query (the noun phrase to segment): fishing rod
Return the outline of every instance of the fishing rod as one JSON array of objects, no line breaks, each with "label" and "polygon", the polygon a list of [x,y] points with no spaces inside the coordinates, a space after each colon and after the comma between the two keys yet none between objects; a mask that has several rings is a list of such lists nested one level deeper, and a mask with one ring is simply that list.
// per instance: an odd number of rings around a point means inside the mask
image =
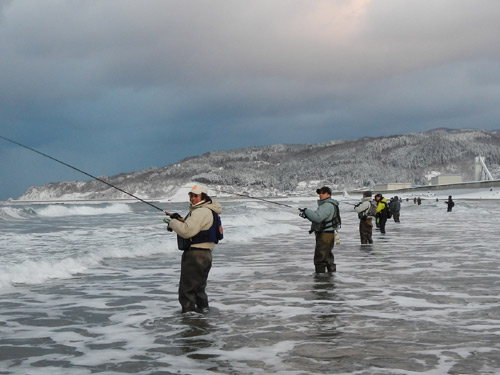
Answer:
[{"label": "fishing rod", "polygon": [[215,190],[218,190],[223,193],[235,195],[256,200],[259,200],[264,202],[278,205],[294,209],[297,209],[297,207],[295,207],[285,204],[274,201],[272,201],[265,199],[257,197],[250,196],[250,195],[241,194],[233,192],[225,191],[218,188]]},{"label": "fishing rod", "polygon": [[[170,216],[171,214],[157,206],[140,198],[135,195],[128,192],[102,179],[84,171],[69,164],[49,155],[30,147],[8,138],[0,135],[0,137],[6,141],[24,148],[36,153],[70,168],[85,175],[105,184],[142,202],[156,209],[161,211]],[[282,203],[248,195],[216,189],[224,193],[236,195],[243,197],[262,201],[268,203],[274,204],[293,209],[297,209],[299,208]],[[342,203],[351,204],[346,202],[340,202]]]},{"label": "fishing rod", "polygon": [[346,204],[354,206],[357,205],[355,203],[351,203],[343,201],[340,201],[340,203]]},{"label": "fishing rod", "polygon": [[[248,195],[231,192],[222,190],[222,189],[217,188],[215,189],[223,193],[241,196],[247,198],[263,201],[264,202],[278,205],[293,209],[299,209],[300,211],[300,208],[277,202],[257,197],[255,197]],[[356,204],[343,201],[339,201],[339,203],[342,203],[354,206]]]},{"label": "fishing rod", "polygon": [[4,139],[4,140],[24,148],[50,159],[68,167],[83,174],[103,183],[128,195],[154,208],[163,212],[169,216],[169,213],[160,208],[155,205],[140,198],[114,185],[88,173],[71,165],[53,157],[30,147],[13,140],[0,135],[0,138]]}]

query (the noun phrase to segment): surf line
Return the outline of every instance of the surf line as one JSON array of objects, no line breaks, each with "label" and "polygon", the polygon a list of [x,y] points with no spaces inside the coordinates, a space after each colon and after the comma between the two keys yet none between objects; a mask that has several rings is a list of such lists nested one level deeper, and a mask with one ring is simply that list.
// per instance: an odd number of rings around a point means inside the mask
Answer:
[{"label": "surf line", "polygon": [[138,197],[114,185],[88,173],[71,165],[53,157],[30,147],[13,140],[0,135],[0,138],[4,139],[4,140],[24,148],[41,155],[45,157],[68,167],[83,174],[92,178],[124,193],[152,207],[163,212],[168,215],[169,213],[165,211],[157,206]]}]

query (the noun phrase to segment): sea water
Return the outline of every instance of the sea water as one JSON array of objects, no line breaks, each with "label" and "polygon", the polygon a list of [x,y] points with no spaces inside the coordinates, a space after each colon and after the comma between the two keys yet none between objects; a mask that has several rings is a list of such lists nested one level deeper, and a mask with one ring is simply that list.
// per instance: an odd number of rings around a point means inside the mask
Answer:
[{"label": "sea water", "polygon": [[[334,249],[337,273],[316,276],[313,263],[314,235],[308,234],[309,222],[299,217],[297,209],[253,200],[222,200],[225,238],[215,249],[207,289],[210,305],[208,312],[182,314],[177,299],[181,252],[176,248],[175,234],[167,232],[162,213],[142,203],[62,204],[0,204],[0,374],[73,375],[96,374],[371,374],[500,374],[500,245],[498,239],[499,201],[458,201],[450,214],[443,201],[425,200],[420,206],[403,200],[400,224],[389,220],[384,235],[374,230],[374,245],[359,245],[358,220],[350,201],[342,202],[341,244]],[[315,199],[279,201],[294,207],[316,207]],[[187,203],[162,203],[168,211],[186,214]]]}]

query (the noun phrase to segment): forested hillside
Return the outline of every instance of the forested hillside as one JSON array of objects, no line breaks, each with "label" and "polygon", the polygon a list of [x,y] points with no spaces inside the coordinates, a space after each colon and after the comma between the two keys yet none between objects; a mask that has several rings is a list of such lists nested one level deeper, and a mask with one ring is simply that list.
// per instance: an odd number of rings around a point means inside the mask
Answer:
[{"label": "forested hillside", "polygon": [[[263,196],[308,194],[319,185],[328,185],[337,190],[348,190],[365,187],[370,188],[379,183],[410,183],[414,185],[428,185],[430,173],[451,174],[461,174],[465,182],[474,179],[474,158],[479,155],[484,157],[491,172],[495,178],[500,178],[500,131],[460,130],[438,129],[428,132],[377,138],[364,138],[356,140],[335,140],[325,143],[310,145],[277,145],[211,152],[200,156],[194,156],[170,165],[115,176],[103,179],[131,193],[148,199],[167,198],[175,193],[180,186],[191,181],[203,182],[226,191],[243,191],[250,194]],[[86,182],[62,182],[31,188],[18,199],[23,200],[65,199],[109,199],[124,198],[128,196],[98,181],[93,180]]]}]

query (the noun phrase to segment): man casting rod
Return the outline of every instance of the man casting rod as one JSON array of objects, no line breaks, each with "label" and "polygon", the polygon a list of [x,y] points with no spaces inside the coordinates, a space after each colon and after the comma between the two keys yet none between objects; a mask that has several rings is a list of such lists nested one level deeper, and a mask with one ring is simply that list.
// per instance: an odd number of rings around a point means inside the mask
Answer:
[{"label": "man casting rod", "polygon": [[124,193],[152,207],[168,214],[167,212],[153,204],[142,199],[124,190],[101,179],[64,162],[44,153],[32,148],[10,139],[0,135],[0,139],[1,138],[9,142],[17,145],[39,154],[43,156],[59,163],[77,171],[94,179],[103,183]]}]

